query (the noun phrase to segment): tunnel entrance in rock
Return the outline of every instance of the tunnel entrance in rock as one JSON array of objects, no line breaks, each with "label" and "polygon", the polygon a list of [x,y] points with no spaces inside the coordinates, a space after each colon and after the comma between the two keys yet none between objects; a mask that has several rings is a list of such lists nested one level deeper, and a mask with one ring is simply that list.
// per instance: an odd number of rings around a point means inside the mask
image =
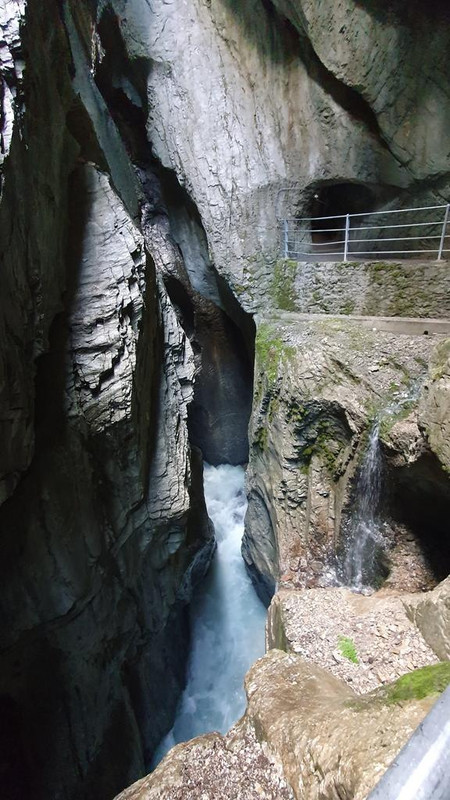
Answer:
[{"label": "tunnel entrance in rock", "polygon": [[334,183],[321,185],[315,189],[310,202],[307,216],[313,218],[310,223],[312,242],[318,244],[329,242],[333,243],[342,240],[345,227],[345,219],[347,214],[362,214],[373,210],[375,202],[375,195],[372,189],[362,184],[356,183]]}]

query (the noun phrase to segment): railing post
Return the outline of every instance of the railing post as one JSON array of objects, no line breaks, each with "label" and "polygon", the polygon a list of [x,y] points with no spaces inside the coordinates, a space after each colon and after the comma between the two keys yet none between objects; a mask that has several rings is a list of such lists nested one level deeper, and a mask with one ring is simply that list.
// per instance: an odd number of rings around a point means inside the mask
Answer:
[{"label": "railing post", "polygon": [[288,220],[284,218],[283,223],[283,231],[284,253],[284,258],[288,260],[289,254],[289,246],[288,237],[289,233],[288,228]]},{"label": "railing post", "polygon": [[446,230],[450,212],[450,204],[447,204],[443,223],[442,232],[439,249],[438,254],[438,260],[442,260],[442,256],[445,245]]},{"label": "railing post", "polygon": [[344,261],[345,263],[348,259],[348,246],[349,240],[350,220],[350,216],[348,213],[346,216],[345,232],[344,253]]}]

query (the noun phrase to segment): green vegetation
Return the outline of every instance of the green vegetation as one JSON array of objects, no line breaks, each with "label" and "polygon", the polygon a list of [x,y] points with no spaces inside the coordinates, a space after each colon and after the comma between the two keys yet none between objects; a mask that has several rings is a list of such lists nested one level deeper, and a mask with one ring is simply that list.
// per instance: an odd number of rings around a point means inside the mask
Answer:
[{"label": "green vegetation", "polygon": [[357,654],[355,645],[353,641],[350,637],[343,636],[339,636],[338,647],[339,650],[342,655],[353,663],[359,664],[359,660]]},{"label": "green vegetation", "polygon": [[412,410],[417,404],[417,400],[411,400],[405,402],[397,412],[392,414],[387,415],[381,420],[380,424],[379,435],[381,439],[385,439],[389,434],[395,424],[400,421],[407,418]]},{"label": "green vegetation", "polygon": [[263,451],[267,449],[268,443],[268,435],[267,428],[261,426],[254,432],[253,442],[254,446],[259,447]]},{"label": "green vegetation", "polygon": [[356,710],[365,710],[369,707],[377,704],[390,705],[406,702],[410,700],[421,699],[442,693],[450,683],[450,662],[442,662],[418,669],[404,675],[391,684],[381,687],[366,695],[353,700],[349,701],[348,706]]},{"label": "green vegetation", "polygon": [[282,259],[275,264],[271,289],[272,298],[276,306],[281,309],[287,311],[298,311],[295,283],[298,269],[298,262],[287,259]]},{"label": "green vegetation", "polygon": [[336,460],[342,445],[342,434],[332,422],[330,419],[320,419],[318,425],[317,436],[313,446],[313,453],[321,455],[323,461],[327,467],[330,473],[334,474],[336,466]]},{"label": "green vegetation", "polygon": [[355,308],[355,301],[348,299],[348,300],[344,302],[342,306],[339,309],[339,313],[345,315],[351,315],[353,312]]},{"label": "green vegetation", "polygon": [[295,355],[295,348],[284,343],[281,337],[277,336],[274,327],[267,323],[263,323],[258,326],[255,343],[255,348],[257,361],[260,371],[264,372],[267,377],[269,384],[273,384],[277,378],[278,372],[278,368],[280,361],[288,361]]},{"label": "green vegetation", "polygon": [[441,693],[450,683],[450,662],[442,662],[437,664],[424,667],[404,675],[392,684],[384,688],[385,696],[385,701],[389,704],[397,703],[412,699],[421,699],[430,695]]},{"label": "green vegetation", "polygon": [[336,462],[343,448],[347,444],[344,431],[337,421],[318,410],[314,403],[308,406],[302,404],[294,400],[289,407],[287,415],[288,421],[294,424],[300,444],[298,457],[302,460],[299,469],[307,474],[312,457],[317,455],[333,477],[336,477]]}]

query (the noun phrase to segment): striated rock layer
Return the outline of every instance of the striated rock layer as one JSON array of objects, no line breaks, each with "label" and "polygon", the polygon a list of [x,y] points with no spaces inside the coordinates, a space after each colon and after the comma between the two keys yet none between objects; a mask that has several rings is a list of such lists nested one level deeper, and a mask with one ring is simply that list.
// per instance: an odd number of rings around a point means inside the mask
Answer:
[{"label": "striated rock layer", "polygon": [[[253,323],[241,308],[267,310],[279,249],[277,217],[314,211],[315,195],[337,185],[343,205],[353,184],[372,207],[440,203],[449,191],[447,73],[443,69],[449,33],[430,10],[415,5],[407,17],[397,3],[388,13],[374,0],[365,8],[345,0],[312,3],[307,0],[187,0],[181,4],[159,0],[0,0],[0,151],[1,173],[0,234],[0,579],[0,708],[6,731],[2,739],[2,789],[13,799],[108,797],[143,773],[158,739],[169,728],[182,680],[187,634],[183,610],[196,580],[206,568],[213,546],[201,488],[201,457],[188,438],[211,460],[247,461],[246,429],[252,393]],[[258,369],[262,374],[253,412],[249,513],[244,554],[266,600],[278,579],[292,586],[313,585],[326,578],[374,407],[422,372],[432,340],[399,339],[327,323],[328,327],[292,327],[290,332],[259,329]],[[412,524],[400,511],[420,498],[438,542],[448,501],[447,449],[438,432],[447,391],[444,352],[430,378],[427,410],[382,432],[386,463],[397,478],[390,508],[405,550]],[[247,756],[255,781],[247,792],[289,797],[290,790],[258,751]],[[269,656],[260,668],[263,681],[290,681],[290,657]],[[218,756],[239,762],[231,744],[214,739]],[[286,761],[285,769],[298,793],[296,768]],[[265,725],[262,713],[253,726],[258,738]],[[430,577],[425,568],[414,580],[426,584]],[[442,300],[437,298],[420,306],[429,310]],[[245,795],[241,776],[232,787]]]},{"label": "striated rock layer", "polygon": [[[437,456],[438,449],[417,415],[417,393],[427,374],[426,367],[446,345],[441,336],[412,336],[370,329],[353,320],[322,317],[308,320],[292,314],[275,312],[259,322],[256,342],[255,393],[250,431],[251,449],[248,477],[249,504],[242,553],[262,598],[268,603],[276,583],[292,587],[325,586],[334,582],[342,564],[346,527],[354,505],[359,466],[367,445],[367,437],[375,419],[379,419],[384,472],[383,495],[380,523],[383,527],[387,560],[380,564],[380,579],[390,573],[390,586],[417,592],[449,574],[449,543],[444,522],[450,503],[450,481]],[[436,390],[434,382],[423,390],[423,397]]]}]

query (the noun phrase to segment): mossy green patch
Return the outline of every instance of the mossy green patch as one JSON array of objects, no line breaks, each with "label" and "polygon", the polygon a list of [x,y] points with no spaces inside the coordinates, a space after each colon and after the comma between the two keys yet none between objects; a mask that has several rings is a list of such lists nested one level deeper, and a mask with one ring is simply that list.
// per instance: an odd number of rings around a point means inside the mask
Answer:
[{"label": "mossy green patch", "polygon": [[333,479],[337,478],[339,472],[338,459],[347,443],[346,434],[338,420],[320,411],[314,403],[309,406],[294,401],[290,405],[287,416],[288,421],[294,426],[298,442],[299,469],[304,473],[308,471],[311,460],[315,456],[320,460],[321,464],[325,466]]},{"label": "mossy green patch", "polygon": [[345,315],[351,315],[353,312],[355,308],[355,301],[348,299],[343,303],[339,309],[339,313]]},{"label": "mossy green patch", "polygon": [[399,409],[394,413],[384,416],[380,422],[379,435],[381,439],[385,439],[389,434],[395,424],[400,421],[407,418],[413,409],[417,404],[417,400],[412,399],[408,401],[405,401]]},{"label": "mossy green patch", "polygon": [[263,323],[258,326],[255,343],[255,348],[257,363],[260,371],[265,373],[269,384],[273,384],[277,377],[280,362],[288,362],[295,354],[295,348],[286,344],[277,333],[275,328],[268,323]]},{"label": "mossy green patch", "polygon": [[253,444],[261,450],[263,451],[267,449],[268,443],[268,433],[266,427],[260,426],[255,432],[253,438]]},{"label": "mossy green patch", "polygon": [[442,693],[450,683],[450,662],[442,662],[434,665],[427,666],[404,675],[392,684],[384,688],[385,690],[385,701],[389,704],[397,703],[412,699],[422,699],[430,695]]},{"label": "mossy green patch", "polygon": [[299,265],[298,262],[287,259],[282,259],[275,264],[271,289],[271,295],[274,302],[277,307],[283,310],[290,311],[297,311],[298,307],[295,286],[295,282]]},{"label": "mossy green patch", "polygon": [[347,705],[357,711],[364,710],[374,705],[393,705],[417,699],[423,699],[429,696],[441,694],[450,684],[450,662],[441,662],[412,671],[402,676],[391,684],[381,687],[366,695],[350,701]]}]

